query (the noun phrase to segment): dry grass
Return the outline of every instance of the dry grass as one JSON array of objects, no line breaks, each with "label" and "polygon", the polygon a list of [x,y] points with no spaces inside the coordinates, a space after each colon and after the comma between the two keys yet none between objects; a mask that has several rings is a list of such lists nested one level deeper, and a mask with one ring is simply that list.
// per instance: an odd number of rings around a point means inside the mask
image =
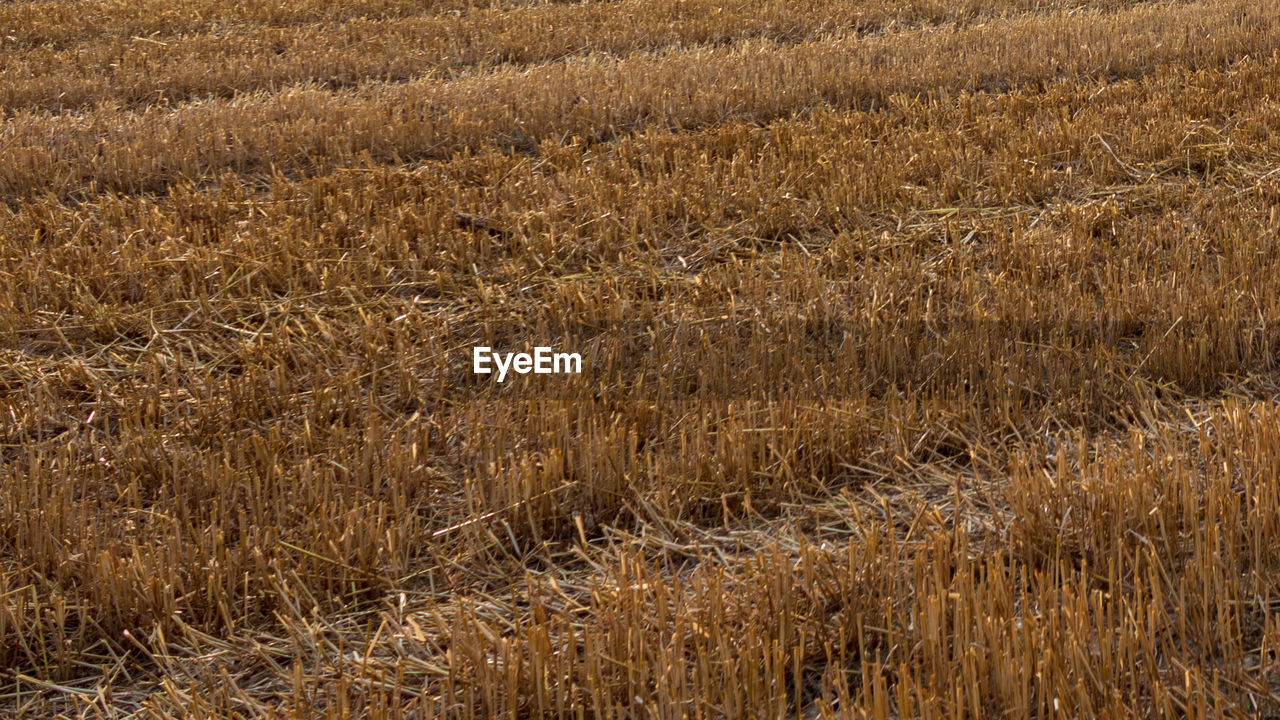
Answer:
[{"label": "dry grass", "polygon": [[[1265,2],[765,2],[473,3],[53,2],[3,5],[0,250],[0,715],[23,718],[940,717],[1263,717],[1280,713],[1280,410],[1280,254],[1280,3]],[[470,373],[471,347],[551,346],[583,353],[583,374],[493,380]]]},{"label": "dry grass", "polygon": [[0,58],[0,108],[74,109],[95,104],[163,104],[211,96],[224,97],[291,84],[316,83],[332,89],[374,81],[397,82],[490,70],[497,65],[541,63],[587,54],[624,55],[675,47],[723,45],[755,38],[792,43],[851,32],[872,33],[945,23],[969,23],[1029,9],[1108,8],[1124,5],[1119,0],[1012,2],[1008,0],[924,0],[907,6],[876,0],[770,3],[740,0],[735,4],[705,0],[630,0],[618,3],[543,4],[513,9],[477,9],[471,12],[371,19],[367,16],[281,27],[268,21],[228,24],[216,31],[185,35],[97,34],[72,45],[45,44],[11,52]]}]

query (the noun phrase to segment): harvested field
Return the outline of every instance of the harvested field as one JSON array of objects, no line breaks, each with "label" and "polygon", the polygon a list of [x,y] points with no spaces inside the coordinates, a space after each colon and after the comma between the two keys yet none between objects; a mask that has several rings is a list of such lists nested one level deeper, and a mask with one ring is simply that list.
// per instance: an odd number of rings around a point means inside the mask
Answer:
[{"label": "harvested field", "polygon": [[[1280,710],[1280,0],[586,0],[302,0],[20,0],[0,5],[0,718],[417,719],[436,718],[1265,718]],[[475,374],[473,347],[510,352],[544,346],[581,355],[580,374]]]}]

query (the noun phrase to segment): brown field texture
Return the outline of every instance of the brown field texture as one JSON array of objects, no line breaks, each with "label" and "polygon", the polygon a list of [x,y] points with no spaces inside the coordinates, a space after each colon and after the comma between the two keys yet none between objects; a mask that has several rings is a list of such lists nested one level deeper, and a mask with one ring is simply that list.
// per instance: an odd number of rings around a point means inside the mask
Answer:
[{"label": "brown field texture", "polygon": [[[1271,718],[1280,706],[1280,0],[298,0],[21,0],[0,4],[0,718],[360,718]],[[581,375],[473,375],[472,346],[520,352],[539,344],[582,354]]]}]

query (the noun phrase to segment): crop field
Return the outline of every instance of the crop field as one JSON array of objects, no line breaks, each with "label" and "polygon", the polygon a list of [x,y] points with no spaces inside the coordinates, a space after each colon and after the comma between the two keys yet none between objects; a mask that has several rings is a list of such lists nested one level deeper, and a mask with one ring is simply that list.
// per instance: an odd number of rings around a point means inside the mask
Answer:
[{"label": "crop field", "polygon": [[[0,718],[222,719],[721,718],[1280,718],[1280,0],[14,0],[0,3]],[[579,353],[581,373],[476,374],[473,350]]]}]

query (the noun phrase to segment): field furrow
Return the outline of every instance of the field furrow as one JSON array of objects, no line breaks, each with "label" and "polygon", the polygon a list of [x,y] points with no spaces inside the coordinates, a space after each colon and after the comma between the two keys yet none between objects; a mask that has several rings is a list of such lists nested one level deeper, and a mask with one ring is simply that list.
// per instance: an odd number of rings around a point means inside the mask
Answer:
[{"label": "field furrow", "polygon": [[266,170],[321,172],[365,157],[394,162],[438,158],[497,144],[532,153],[539,143],[576,136],[605,140],[646,127],[691,128],[732,120],[764,121],[825,106],[865,108],[884,107],[892,96],[1003,89],[1067,77],[1137,77],[1167,66],[1212,69],[1249,57],[1269,57],[1280,45],[1275,25],[1280,13],[1258,14],[1256,2],[1181,6],[1147,6],[1111,13],[1085,14],[1074,12],[999,21],[952,32],[920,31],[889,36],[780,45],[760,40],[727,48],[698,48],[620,59],[594,57],[449,81],[435,80],[338,92],[307,88],[137,111],[106,109],[56,116],[19,112],[0,125],[0,195],[12,198],[47,192],[65,196],[87,186],[123,192],[161,192],[176,180],[232,170],[242,172]]},{"label": "field furrow", "polygon": [[193,34],[215,33],[246,26],[294,27],[323,22],[339,22],[356,18],[377,19],[410,18],[433,14],[463,14],[473,10],[573,2],[581,0],[511,0],[505,2],[490,0],[358,0],[338,3],[321,0],[243,0],[235,2],[216,0],[196,0],[179,4],[169,0],[50,0],[46,2],[10,2],[0,6],[0,49],[7,51],[44,47],[61,48],[74,47],[96,38],[107,41],[139,36],[161,41]]},{"label": "field furrow", "polygon": [[336,24],[310,24],[294,27],[239,25],[161,39],[145,36],[95,37],[67,47],[42,47],[0,54],[0,109],[75,110],[94,103],[165,104],[206,97],[222,97],[308,82],[338,89],[372,81],[392,82],[455,76],[467,70],[482,71],[499,65],[541,63],[583,54],[623,55],[674,47],[724,44],[758,38],[794,43],[853,32],[899,31],[916,26],[975,22],[1022,12],[1116,8],[1134,4],[1118,0],[1031,2],[1024,0],[923,1],[906,5],[887,5],[880,0],[792,3],[753,0],[728,3],[705,0],[628,0],[614,3],[555,4],[417,17],[359,18]]}]

